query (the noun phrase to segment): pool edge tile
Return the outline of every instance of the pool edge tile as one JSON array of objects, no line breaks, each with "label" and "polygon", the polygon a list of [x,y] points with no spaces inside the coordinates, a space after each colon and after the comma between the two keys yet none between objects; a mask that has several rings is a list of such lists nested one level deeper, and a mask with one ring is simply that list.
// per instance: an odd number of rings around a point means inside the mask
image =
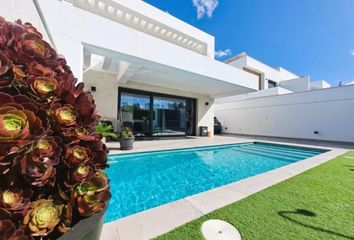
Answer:
[{"label": "pool edge tile", "polygon": [[[112,222],[118,230],[119,235],[120,239],[130,239],[128,240],[137,239],[150,239],[173,229],[188,222],[200,217],[204,214],[185,199],[182,199],[177,201],[154,208],[144,211],[140,213],[129,216],[116,221]],[[109,240],[107,239],[101,239],[102,240]]]},{"label": "pool edge tile", "polygon": [[225,206],[233,202],[235,202],[247,197],[246,194],[243,193],[239,191],[235,191],[227,185],[220,187],[204,192],[185,198],[185,199],[198,209],[204,214],[206,214]]},{"label": "pool edge tile", "polygon": [[116,225],[114,222],[110,222],[112,223],[107,223],[103,225],[101,236],[100,235],[100,240],[120,240],[118,228],[117,230]]}]

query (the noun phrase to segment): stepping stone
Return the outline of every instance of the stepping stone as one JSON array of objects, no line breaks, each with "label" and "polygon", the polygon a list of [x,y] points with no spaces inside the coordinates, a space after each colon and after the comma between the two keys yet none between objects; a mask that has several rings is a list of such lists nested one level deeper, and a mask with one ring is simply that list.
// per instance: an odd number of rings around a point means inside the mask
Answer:
[{"label": "stepping stone", "polygon": [[241,236],[239,232],[234,226],[227,222],[221,220],[213,219],[207,221],[203,223],[201,228],[202,232],[203,235],[206,240],[241,240]]}]

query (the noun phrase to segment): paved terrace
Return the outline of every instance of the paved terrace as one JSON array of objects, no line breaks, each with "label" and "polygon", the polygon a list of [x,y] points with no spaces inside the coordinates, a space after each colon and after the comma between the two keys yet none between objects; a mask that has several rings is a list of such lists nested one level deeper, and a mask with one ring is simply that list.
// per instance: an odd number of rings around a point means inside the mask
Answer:
[{"label": "paved terrace", "polygon": [[231,136],[215,136],[210,138],[208,137],[190,137],[168,138],[161,138],[158,140],[153,140],[135,141],[133,150],[125,151],[119,150],[120,146],[118,142],[109,142],[105,145],[110,149],[110,154],[121,154],[139,152],[152,151],[174,149],[183,148],[187,148],[205,146],[228,144],[239,143],[252,142],[255,140],[251,138],[238,138]]},{"label": "paved terrace", "polygon": [[[299,146],[328,149],[329,151],[313,157],[261,174],[226,185],[179,200],[132,215],[104,225],[101,237],[101,240],[131,240],[150,239],[156,237],[197,218],[208,213],[242,199],[292,177],[341,155],[349,150],[348,146],[340,146],[331,144],[323,143],[324,146],[319,146],[316,142],[311,145],[307,141],[297,142],[277,139],[277,141],[271,141],[263,139],[262,142],[268,142]],[[110,154],[122,154],[132,152],[139,152],[183,148],[238,143],[251,142],[257,140],[254,138],[246,137],[224,136],[216,136],[212,138],[202,138],[198,137],[178,139],[168,139],[152,141],[136,141],[134,150],[128,151],[122,151],[118,150],[120,144],[114,143],[108,143],[108,147],[112,149]]]}]

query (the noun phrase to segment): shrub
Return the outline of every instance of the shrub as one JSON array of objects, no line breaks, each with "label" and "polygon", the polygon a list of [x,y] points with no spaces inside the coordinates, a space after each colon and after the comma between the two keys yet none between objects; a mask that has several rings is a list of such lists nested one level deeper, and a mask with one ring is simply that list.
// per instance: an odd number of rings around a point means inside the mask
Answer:
[{"label": "shrub", "polygon": [[41,34],[29,23],[23,23],[19,20],[14,23],[7,22],[0,16],[0,239],[54,239],[67,231],[81,219],[92,215],[105,209],[110,196],[108,180],[106,176],[102,171],[107,167],[107,149],[101,141],[102,136],[94,132],[99,117],[95,109],[95,104],[91,94],[83,90],[83,83],[78,84],[64,58],[58,55],[54,49],[43,39]]},{"label": "shrub", "polygon": [[112,125],[101,122],[98,122],[95,130],[97,134],[101,134],[104,137],[110,137],[114,139],[118,138],[117,133],[116,135],[113,131],[113,127]]},{"label": "shrub", "polygon": [[124,138],[125,139],[134,137],[134,135],[132,131],[129,127],[123,127],[121,130],[120,134],[119,135],[120,138]]}]

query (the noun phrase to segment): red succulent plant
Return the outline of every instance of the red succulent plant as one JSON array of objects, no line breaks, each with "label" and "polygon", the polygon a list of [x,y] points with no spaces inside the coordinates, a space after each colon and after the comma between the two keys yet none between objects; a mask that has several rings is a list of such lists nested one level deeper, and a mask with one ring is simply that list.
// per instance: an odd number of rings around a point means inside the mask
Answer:
[{"label": "red succulent plant", "polygon": [[101,141],[101,136],[94,133],[95,126],[99,118],[92,95],[85,91],[82,83],[78,84],[64,58],[58,55],[54,49],[42,38],[42,34],[29,23],[22,23],[19,19],[14,23],[9,22],[0,17],[0,239],[18,240],[51,239],[69,231],[71,227],[83,218],[104,210],[110,197],[109,182],[106,176],[102,171],[107,167],[107,148]]}]

